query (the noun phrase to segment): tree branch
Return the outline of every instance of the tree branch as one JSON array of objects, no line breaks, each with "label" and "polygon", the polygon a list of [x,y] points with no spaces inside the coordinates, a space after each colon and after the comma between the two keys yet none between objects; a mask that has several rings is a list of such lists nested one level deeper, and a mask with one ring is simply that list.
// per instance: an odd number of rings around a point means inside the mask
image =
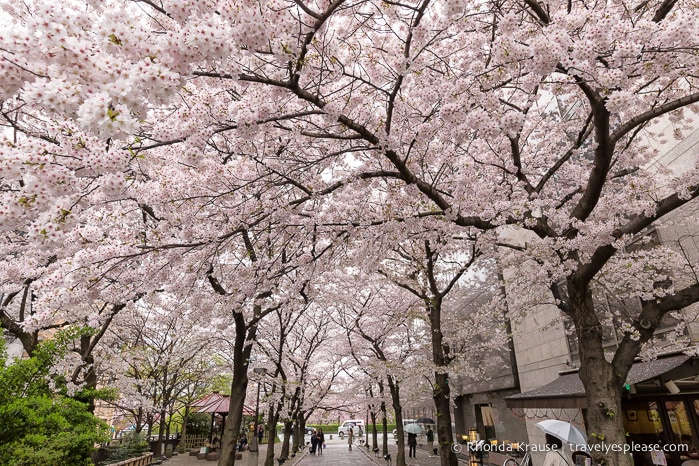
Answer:
[{"label": "tree branch", "polygon": [[612,142],[616,142],[625,135],[638,126],[648,122],[653,119],[677,109],[687,106],[693,103],[699,102],[699,92],[697,92],[669,102],[661,105],[630,119],[628,122],[620,126],[611,136]]}]

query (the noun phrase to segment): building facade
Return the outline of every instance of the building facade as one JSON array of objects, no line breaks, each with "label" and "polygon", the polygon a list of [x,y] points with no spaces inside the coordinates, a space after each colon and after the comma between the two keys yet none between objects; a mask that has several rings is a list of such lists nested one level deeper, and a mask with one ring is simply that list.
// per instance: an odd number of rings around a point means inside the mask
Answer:
[{"label": "building facade", "polygon": [[[535,424],[545,419],[556,419],[569,422],[585,433],[585,393],[577,372],[579,365],[576,342],[570,324],[561,314],[556,306],[543,302],[529,306],[526,315],[511,319],[512,340],[511,347],[498,356],[505,362],[486,382],[469,382],[468,377],[461,377],[454,400],[456,429],[460,436],[475,428],[480,438],[493,443],[523,443],[541,445],[545,443],[545,434]],[[699,459],[699,359],[691,353],[697,351],[699,340],[699,322],[696,304],[682,311],[687,324],[677,341],[676,319],[669,315],[665,327],[657,331],[658,339],[652,352],[653,359],[637,360],[627,379],[627,390],[622,400],[623,420],[629,441],[644,444],[677,445],[678,452],[667,454],[665,460],[669,466],[679,466],[687,460]],[[662,220],[662,226],[653,231],[654,240],[670,246],[690,264],[699,264],[699,201],[695,200]],[[699,156],[699,128],[681,141],[657,148],[662,155],[654,162],[677,173],[694,166]],[[508,303],[514,307],[519,305],[516,293],[507,293],[507,284],[517,276],[517,269],[503,270]],[[506,232],[509,244],[520,244],[537,239],[513,229]],[[508,455],[491,452],[484,460],[485,464],[502,464]],[[659,460],[647,454],[634,454],[636,464],[652,465]],[[699,275],[690,271],[686,277],[673,277],[673,281],[685,284],[699,280]],[[607,332],[610,351],[614,348],[618,330],[610,327]],[[533,453],[533,466],[543,465],[544,453]],[[597,298],[602,306],[614,306],[601,292]],[[674,338],[663,338],[665,334]]]}]

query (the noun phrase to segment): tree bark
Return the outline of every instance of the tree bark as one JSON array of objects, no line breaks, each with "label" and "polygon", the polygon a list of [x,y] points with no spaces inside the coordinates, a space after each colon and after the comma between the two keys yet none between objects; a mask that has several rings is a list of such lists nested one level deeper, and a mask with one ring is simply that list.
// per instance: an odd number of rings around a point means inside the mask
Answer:
[{"label": "tree bark", "polygon": [[435,375],[435,383],[433,391],[433,398],[437,414],[436,424],[441,466],[458,466],[458,460],[452,448],[453,438],[450,409],[451,405],[450,396],[450,388],[448,384],[448,373],[437,373]]},{"label": "tree bark", "polygon": [[158,435],[157,440],[155,446],[155,451],[154,453],[155,457],[159,457],[163,455],[164,452],[163,447],[163,439],[165,434],[166,426],[166,409],[164,408],[160,410],[159,415],[160,416],[159,423]]},{"label": "tree bark", "polygon": [[436,297],[427,304],[430,319],[432,339],[432,348],[433,362],[437,368],[435,372],[435,380],[433,388],[433,397],[437,415],[436,424],[441,466],[458,466],[458,460],[455,453],[452,449],[453,435],[451,425],[451,403],[447,369],[448,361],[447,349],[444,344],[441,328],[441,310],[442,300]]},{"label": "tree bark", "polygon": [[395,414],[397,434],[397,449],[396,466],[406,466],[405,453],[405,441],[403,425],[402,408],[400,402],[399,386],[392,376],[388,376],[387,378],[390,394],[391,392],[392,403]]},{"label": "tree bark", "polygon": [[[377,418],[377,414],[373,410],[370,414],[371,418],[372,428],[371,436],[372,440],[372,450],[377,450],[378,448],[378,432],[376,424]],[[368,430],[368,425],[367,428]]]},{"label": "tree bark", "polygon": [[244,316],[240,313],[234,313],[235,329],[235,338],[233,352],[233,379],[231,385],[230,407],[229,414],[226,418],[223,435],[221,441],[220,455],[217,466],[233,466],[235,462],[236,445],[242,421],[242,416],[248,383],[248,363],[252,349],[252,344],[246,344],[248,338],[253,342],[256,334],[256,326],[247,327]]},{"label": "tree bark", "polygon": [[270,407],[268,415],[268,420],[266,428],[267,440],[268,448],[267,446],[266,456],[264,464],[266,466],[274,466],[275,444],[277,439],[276,430],[276,426],[279,419],[279,409],[275,409],[274,404],[270,404]]},{"label": "tree bark", "polygon": [[[388,454],[388,436],[387,413],[387,409],[385,401],[381,401],[382,425],[382,453],[384,456]],[[383,394],[383,386],[381,391]]]},{"label": "tree bark", "polygon": [[284,435],[280,454],[280,458],[289,459],[290,443],[291,435],[294,424],[292,420],[288,420],[284,422]]},{"label": "tree bark", "polygon": [[[238,434],[242,421],[242,416],[243,406],[246,394],[248,381],[247,374],[242,376],[234,377],[231,387],[230,406],[230,410],[225,422],[223,436],[221,441],[220,456],[218,462],[218,466],[233,466],[235,463],[235,450]],[[236,364],[234,360],[234,374]]]},{"label": "tree bark", "polygon": [[569,290],[578,291],[570,297],[578,341],[580,356],[580,378],[585,388],[588,409],[586,411],[587,440],[590,445],[594,464],[622,466],[633,466],[633,461],[631,455],[604,446],[625,445],[626,441],[622,420],[621,399],[622,389],[635,354],[631,356],[629,361],[616,361],[615,366],[606,360],[603,347],[603,328],[595,312],[591,293],[584,289],[579,291],[569,286]]},{"label": "tree bark", "polygon": [[189,417],[189,410],[190,408],[188,404],[186,404],[184,410],[183,420],[182,427],[178,447],[178,453],[185,453],[186,438],[187,434],[187,424]]}]

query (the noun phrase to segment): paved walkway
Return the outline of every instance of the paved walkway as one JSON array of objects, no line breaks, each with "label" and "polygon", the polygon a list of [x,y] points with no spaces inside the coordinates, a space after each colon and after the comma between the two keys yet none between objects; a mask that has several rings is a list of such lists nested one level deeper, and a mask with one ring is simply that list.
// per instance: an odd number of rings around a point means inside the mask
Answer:
[{"label": "paved walkway", "polygon": [[329,444],[323,451],[322,455],[313,455],[306,453],[299,462],[299,466],[374,466],[374,463],[369,459],[365,453],[359,450],[360,447],[356,447],[349,451],[346,444]]},{"label": "paved walkway", "polygon": [[[367,448],[355,445],[352,451],[348,451],[346,441],[335,440],[326,442],[327,446],[322,455],[311,455],[305,450],[285,463],[283,466],[389,466],[381,454],[377,456]],[[197,460],[196,456],[190,456],[186,454],[179,454],[163,462],[162,466],[216,466],[216,461]],[[407,466],[440,466],[440,457],[431,455],[427,450],[418,447],[417,458],[406,458]],[[236,466],[263,466],[265,457],[267,445],[262,444],[256,462],[255,453],[243,452],[243,460],[236,460]],[[389,451],[393,458],[391,465],[395,465],[397,449],[395,444],[389,443]],[[468,465],[466,461],[460,459],[460,465]],[[275,447],[280,448],[279,443]],[[279,465],[275,460],[275,466]]]},{"label": "paved walkway", "polygon": [[[322,456],[313,456],[306,453],[298,464],[298,466],[348,466],[352,465],[363,466],[387,466],[390,464],[380,455],[376,455],[369,449],[355,445],[352,451],[349,452],[345,441],[340,444],[334,445],[328,445]],[[406,448],[406,464],[409,466],[440,466],[440,458],[433,455],[424,448],[417,447],[417,458],[408,458]],[[395,460],[397,453],[397,446],[393,443],[389,442],[389,452],[392,456],[392,460],[391,465],[395,465]],[[464,459],[459,459],[459,465],[466,465],[469,463]]]},{"label": "paved walkway", "polygon": [[[163,461],[162,466],[214,466],[218,463],[214,461],[198,460],[196,456],[191,456],[187,453],[176,455],[169,459]],[[242,452],[242,460],[236,460],[236,466],[263,466],[268,445],[264,444],[259,446],[259,453],[255,454],[248,451]],[[285,463],[284,466],[294,466],[301,459],[302,455],[297,453],[297,457],[293,458]],[[274,446],[281,450],[280,443]],[[275,466],[279,465],[275,460]]]}]

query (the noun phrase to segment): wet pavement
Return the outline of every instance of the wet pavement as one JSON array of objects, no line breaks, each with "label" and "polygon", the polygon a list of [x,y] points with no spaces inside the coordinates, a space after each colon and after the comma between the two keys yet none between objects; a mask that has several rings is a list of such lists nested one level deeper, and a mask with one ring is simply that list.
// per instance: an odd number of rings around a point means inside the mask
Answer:
[{"label": "wet pavement", "polygon": [[365,452],[361,451],[359,446],[354,447],[350,452],[345,441],[341,444],[328,444],[321,455],[313,455],[307,452],[297,465],[303,466],[374,466],[374,462],[370,460]]},{"label": "wet pavement", "polygon": [[[397,448],[393,442],[389,442],[389,453],[393,456],[390,465],[381,455],[377,455],[365,447],[356,445],[349,452],[346,440],[342,440],[337,439],[326,442],[327,446],[322,455],[310,455],[306,449],[284,463],[284,466],[394,466]],[[196,456],[190,456],[185,452],[162,462],[162,466],[196,466],[217,465],[216,461],[198,460]],[[440,458],[433,455],[425,449],[418,447],[416,458],[408,458],[406,449],[406,461],[408,466],[440,466]],[[242,452],[242,460],[236,460],[235,464],[242,466],[263,466],[268,445],[262,444],[258,454],[247,452]],[[276,443],[275,450],[281,450],[281,445]],[[459,460],[460,465],[469,463]],[[278,453],[275,457],[275,466],[279,466],[276,460]]]},{"label": "wet pavement", "polygon": [[[203,459],[199,460],[196,456],[189,455],[189,453],[180,453],[162,462],[162,466],[215,466],[218,461],[208,461]],[[242,458],[235,461],[236,466],[260,466],[264,465],[267,451],[267,444],[260,445],[258,453],[252,453],[248,451],[242,452]],[[294,457],[285,462],[283,466],[294,466],[303,457],[301,452]],[[276,459],[281,448],[281,444],[275,444],[275,466],[278,466]]]}]

